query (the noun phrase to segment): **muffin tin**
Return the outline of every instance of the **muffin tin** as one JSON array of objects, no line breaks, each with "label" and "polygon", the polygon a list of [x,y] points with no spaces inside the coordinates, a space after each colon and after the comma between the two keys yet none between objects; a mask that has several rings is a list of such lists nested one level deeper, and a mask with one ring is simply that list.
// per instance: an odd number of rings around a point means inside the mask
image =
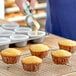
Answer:
[{"label": "muffin tin", "polygon": [[[46,33],[42,31],[38,31],[38,35],[34,35],[34,31],[32,31],[32,29],[28,27],[23,27],[16,23],[5,23],[7,24],[3,24],[0,28],[0,39],[3,38],[8,38],[10,42],[7,42],[9,43],[5,45],[12,44],[16,44],[14,45],[18,47],[22,47],[26,46],[28,41],[32,41],[34,43],[38,43],[43,42],[45,34]],[[0,49],[1,47],[2,46],[4,42],[0,44]],[[4,49],[5,49],[5,48],[4,47]]]}]

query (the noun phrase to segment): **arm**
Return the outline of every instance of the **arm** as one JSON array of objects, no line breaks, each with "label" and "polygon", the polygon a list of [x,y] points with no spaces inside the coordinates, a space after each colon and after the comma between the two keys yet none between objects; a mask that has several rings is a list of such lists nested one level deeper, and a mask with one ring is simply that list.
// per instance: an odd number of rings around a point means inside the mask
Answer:
[{"label": "arm", "polygon": [[[23,11],[24,10],[22,5],[23,5],[24,2],[27,1],[27,0],[15,0],[16,3],[20,10]],[[35,5],[35,1],[37,0],[28,0],[30,2],[31,9],[33,9]]]},{"label": "arm", "polygon": [[[26,15],[25,22],[26,20],[27,25],[32,27],[33,23],[33,21],[32,14],[28,14],[30,15]],[[23,10],[24,12],[23,3],[27,1],[27,0],[19,0],[15,0],[15,1],[17,5],[23,13]],[[36,0],[28,0],[29,2],[30,2],[31,9],[34,9],[35,3]]]}]

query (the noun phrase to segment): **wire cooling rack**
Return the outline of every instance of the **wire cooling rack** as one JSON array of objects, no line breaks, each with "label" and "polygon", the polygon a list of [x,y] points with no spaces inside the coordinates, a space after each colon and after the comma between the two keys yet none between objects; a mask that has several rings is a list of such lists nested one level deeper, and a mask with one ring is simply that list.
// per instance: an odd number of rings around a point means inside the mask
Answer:
[{"label": "wire cooling rack", "polygon": [[57,65],[53,63],[50,52],[49,51],[49,55],[44,59],[43,58],[43,63],[42,63],[39,71],[35,72],[30,72],[24,71],[21,63],[21,59],[23,58],[31,55],[30,52],[26,52],[28,53],[23,54],[20,59],[19,63],[12,65],[14,64],[10,65],[3,63],[1,59],[0,60],[0,76],[62,76],[67,74],[72,73],[76,71],[76,54],[73,54],[70,60],[70,63],[66,65]]}]

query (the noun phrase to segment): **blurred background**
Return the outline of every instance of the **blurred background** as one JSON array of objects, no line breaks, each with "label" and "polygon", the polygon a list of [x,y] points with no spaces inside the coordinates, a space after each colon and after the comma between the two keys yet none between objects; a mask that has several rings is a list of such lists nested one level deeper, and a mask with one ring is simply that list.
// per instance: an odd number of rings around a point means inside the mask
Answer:
[{"label": "blurred background", "polygon": [[[22,12],[21,13],[15,2],[15,0],[4,0],[4,3],[5,7],[4,5],[5,10],[5,14],[4,19],[8,21],[16,22],[23,26],[27,26],[27,24],[25,22],[25,18],[26,14],[25,16]],[[37,19],[41,26],[41,30],[44,30],[44,28],[46,21],[46,0],[36,0],[35,4],[36,6],[35,5],[35,10],[34,15],[36,19]]]}]

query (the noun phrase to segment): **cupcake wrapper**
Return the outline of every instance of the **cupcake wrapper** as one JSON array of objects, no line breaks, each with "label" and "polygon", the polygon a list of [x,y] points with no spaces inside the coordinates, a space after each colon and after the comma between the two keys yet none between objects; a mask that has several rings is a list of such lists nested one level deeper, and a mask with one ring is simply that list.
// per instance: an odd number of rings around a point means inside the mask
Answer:
[{"label": "cupcake wrapper", "polygon": [[32,52],[31,50],[31,54],[34,56],[35,56],[39,57],[43,59],[44,58],[48,55],[48,51],[40,52]]},{"label": "cupcake wrapper", "polygon": [[21,56],[10,57],[12,56],[7,57],[9,56],[2,56],[2,59],[4,63],[9,64],[14,64],[18,62],[20,57]]},{"label": "cupcake wrapper", "polygon": [[31,72],[35,72],[39,70],[40,66],[41,63],[37,64],[28,64],[22,63],[23,67],[24,70],[27,71]]},{"label": "cupcake wrapper", "polygon": [[62,64],[63,65],[69,63],[69,58],[71,57],[56,57],[52,55],[53,62],[56,64]]},{"label": "cupcake wrapper", "polygon": [[66,46],[59,44],[59,48],[62,49],[66,50],[72,53],[74,53],[76,50],[76,46]]}]

